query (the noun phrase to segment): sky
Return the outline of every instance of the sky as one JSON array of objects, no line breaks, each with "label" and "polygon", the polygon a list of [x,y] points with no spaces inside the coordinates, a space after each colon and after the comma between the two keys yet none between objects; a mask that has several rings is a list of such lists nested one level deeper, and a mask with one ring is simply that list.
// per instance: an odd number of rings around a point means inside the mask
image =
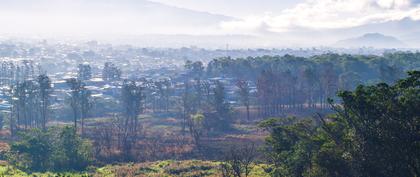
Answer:
[{"label": "sky", "polygon": [[177,35],[245,35],[262,36],[281,35],[289,37],[293,34],[309,33],[314,31],[321,32],[330,30],[347,29],[367,25],[405,19],[420,20],[420,0],[0,0],[0,24],[4,24],[0,29],[0,36],[10,35],[27,36],[33,35],[46,36],[123,36],[152,34]]},{"label": "sky", "polygon": [[224,28],[233,30],[248,29],[255,29],[263,27],[272,32],[280,32],[291,31],[302,28],[319,30],[328,29],[332,29],[349,28],[369,24],[398,20],[409,18],[416,20],[420,19],[420,0],[307,0],[294,3],[286,7],[279,11],[272,13],[271,8],[267,8],[265,13],[261,13],[248,16],[244,16],[239,20],[221,23]]},{"label": "sky", "polygon": [[278,14],[283,10],[287,8],[291,8],[298,3],[305,1],[303,0],[152,0],[152,1],[174,6],[195,10],[209,12],[213,13],[226,15],[238,18],[243,18],[243,17],[259,15],[267,13]]}]

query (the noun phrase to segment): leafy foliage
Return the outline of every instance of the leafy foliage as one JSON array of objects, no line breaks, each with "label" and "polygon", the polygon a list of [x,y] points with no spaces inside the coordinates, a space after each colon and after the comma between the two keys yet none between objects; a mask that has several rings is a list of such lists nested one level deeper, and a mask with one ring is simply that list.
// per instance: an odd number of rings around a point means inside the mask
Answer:
[{"label": "leafy foliage", "polygon": [[41,131],[37,129],[32,130],[26,133],[20,133],[20,140],[13,143],[11,145],[10,151],[8,155],[8,161],[15,166],[25,171],[46,171],[51,170],[55,171],[70,170],[83,170],[88,166],[91,161],[91,147],[90,143],[80,138],[71,127],[66,127],[61,130],[50,129],[48,132]]},{"label": "leafy foliage", "polygon": [[283,119],[270,119],[259,125],[269,130],[271,134],[266,141],[267,145],[265,149],[270,161],[277,167],[272,172],[274,176],[418,176],[420,172],[420,109],[420,71],[408,72],[409,78],[398,81],[393,87],[383,83],[373,86],[359,86],[354,92],[346,91],[338,93],[344,102],[339,106],[332,104],[337,114],[324,118],[320,118],[318,122],[307,120]]}]

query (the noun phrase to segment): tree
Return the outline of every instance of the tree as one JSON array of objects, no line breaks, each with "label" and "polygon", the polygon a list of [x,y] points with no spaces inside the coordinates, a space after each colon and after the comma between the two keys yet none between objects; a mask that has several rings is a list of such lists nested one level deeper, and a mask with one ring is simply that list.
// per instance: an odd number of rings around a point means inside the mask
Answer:
[{"label": "tree", "polygon": [[250,119],[250,109],[249,111],[250,103],[250,89],[249,82],[243,80],[239,80],[236,84],[237,87],[239,88],[238,93],[238,94],[240,98],[241,103],[246,107],[247,117],[248,122]]},{"label": "tree", "polygon": [[194,99],[195,98],[194,103],[199,110],[200,108],[201,110],[203,101],[204,93],[203,82],[199,79],[195,79],[194,84],[193,82],[195,90],[195,95]]},{"label": "tree", "polygon": [[159,104],[160,109],[164,109],[166,113],[167,112],[169,111],[170,99],[171,88],[171,84],[170,80],[166,79],[160,81],[154,82],[155,85],[157,90],[156,91],[158,96]]},{"label": "tree", "polygon": [[315,133],[315,128],[310,121],[300,121],[296,122],[295,118],[290,118],[286,119],[270,119],[261,123],[260,126],[264,128],[270,132],[270,136],[266,140],[266,146],[265,148],[266,156],[271,163],[276,167],[272,172],[273,176],[294,176],[298,177],[303,175],[306,171],[310,171],[311,167],[311,148],[313,144],[311,138]]},{"label": "tree", "polygon": [[217,127],[219,128],[226,128],[226,126],[229,126],[230,116],[230,106],[228,102],[226,100],[225,90],[224,86],[221,81],[216,81],[215,83],[215,87],[213,90],[213,95],[214,99],[213,102],[213,106],[216,112],[217,118],[218,119],[217,121],[218,125],[222,125]]},{"label": "tree", "polygon": [[120,69],[112,63],[110,62],[106,62],[104,65],[104,67],[102,73],[102,77],[104,81],[112,81],[119,80],[121,77],[122,73],[121,69]]},{"label": "tree", "polygon": [[90,142],[81,138],[81,137],[77,135],[76,130],[74,130],[74,127],[65,127],[60,131],[57,141],[57,148],[54,154],[55,168],[57,170],[75,170],[80,171],[85,169],[91,163],[92,159],[92,153],[91,149],[92,149]]},{"label": "tree", "polygon": [[351,90],[355,89],[358,85],[362,84],[361,81],[360,76],[357,74],[353,72],[345,72],[347,73],[342,73],[339,77],[339,88],[342,90]]},{"label": "tree", "polygon": [[383,82],[388,84],[392,84],[396,82],[397,80],[401,78],[403,74],[402,70],[398,66],[394,65],[391,66],[387,64],[383,63],[381,63],[379,67],[379,70],[381,82]]},{"label": "tree", "polygon": [[184,90],[182,94],[181,103],[182,115],[183,121],[182,128],[183,132],[187,132],[185,130],[187,125],[189,125],[190,121],[189,123],[190,115],[193,114],[195,112],[193,104],[194,104],[194,96],[191,92],[191,87],[189,82],[185,82],[184,85]]},{"label": "tree", "polygon": [[269,130],[270,135],[266,140],[265,151],[270,162],[274,164],[275,168],[272,173],[278,176],[331,176],[335,177],[348,176],[418,176],[420,172],[420,130],[419,116],[420,96],[420,71],[408,72],[409,77],[399,81],[394,85],[390,86],[384,83],[370,86],[360,86],[354,91],[341,91],[338,96],[343,100],[340,105],[335,104],[329,99],[329,103],[337,113],[326,117],[318,116],[317,121],[289,119],[272,119],[262,122],[260,126]]},{"label": "tree", "polygon": [[301,75],[299,80],[301,83],[302,91],[304,95],[305,93],[307,103],[309,108],[315,108],[316,106],[316,93],[320,86],[319,79],[317,75],[318,74],[313,67],[305,67],[301,73]]},{"label": "tree", "polygon": [[92,78],[92,70],[90,65],[88,64],[79,64],[78,67],[78,74],[77,79],[84,81],[84,80],[88,80]]},{"label": "tree", "polygon": [[278,81],[274,79],[274,74],[270,71],[264,71],[266,70],[262,71],[257,81],[257,95],[260,106],[260,114],[262,114],[262,116],[267,116],[269,113],[270,104],[274,98],[273,91],[274,93],[273,86],[274,82]]},{"label": "tree", "polygon": [[143,105],[142,105],[144,97],[143,91],[144,89],[141,85],[137,85],[134,81],[130,81],[126,80],[123,84],[121,93],[121,97],[124,110],[124,114],[126,118],[126,126],[125,126],[127,130],[132,131],[136,131],[136,129],[138,125],[138,116],[143,110]]},{"label": "tree", "polygon": [[193,62],[189,60],[187,60],[184,66],[192,77],[195,79],[197,79],[201,78],[204,73],[204,67],[202,62],[200,61]]},{"label": "tree", "polygon": [[48,121],[48,108],[50,104],[50,95],[52,91],[51,82],[48,76],[44,75],[40,75],[37,80],[39,87],[39,94],[41,111],[42,123],[42,128],[45,132],[46,128],[46,125]]},{"label": "tree", "polygon": [[92,97],[91,91],[87,89],[84,87],[82,87],[80,91],[80,104],[81,122],[81,135],[84,136],[84,128],[85,120],[87,117],[89,112],[92,108],[94,104],[94,101]]},{"label": "tree", "polygon": [[245,145],[232,146],[225,154],[223,163],[220,164],[221,169],[224,177],[229,177],[233,175],[235,177],[239,177],[243,176],[248,177],[252,169],[251,166],[254,161],[255,161],[257,154],[257,152],[255,144],[243,144]]},{"label": "tree", "polygon": [[70,88],[70,92],[69,103],[73,113],[73,117],[74,125],[75,129],[73,130],[77,131],[77,122],[81,117],[82,121],[82,135],[83,133],[84,119],[85,119],[89,111],[92,107],[93,101],[91,97],[91,93],[90,91],[86,89],[85,84],[81,82],[81,80],[75,78],[71,78],[66,81],[68,85]]},{"label": "tree", "polygon": [[12,122],[13,124],[11,128],[12,134],[14,134],[14,129],[20,129],[22,124],[24,129],[28,129],[40,125],[39,116],[38,118],[39,113],[37,108],[39,108],[38,103],[39,102],[38,97],[38,88],[37,84],[33,81],[25,81],[21,83],[19,82],[12,86],[11,92],[12,112],[11,124]]},{"label": "tree", "polygon": [[10,152],[7,157],[8,161],[20,169],[29,172],[42,172],[51,170],[54,171],[84,170],[92,162],[91,150],[91,146],[89,142],[79,137],[76,133],[73,127],[66,127],[62,129],[50,129],[47,131],[42,131],[38,129],[34,129],[27,132],[23,132],[19,134],[19,139],[15,142],[10,142]]},{"label": "tree", "polygon": [[190,133],[194,140],[194,142],[199,149],[201,144],[200,142],[202,136],[204,132],[204,121],[205,117],[203,114],[197,113],[199,114],[191,115],[189,121],[189,125]]},{"label": "tree", "polygon": [[30,171],[45,171],[49,169],[51,164],[50,161],[53,149],[50,138],[47,133],[38,130],[34,130],[29,133],[25,134],[26,133],[20,134],[21,140],[17,142],[12,143],[10,148],[9,161],[17,167],[23,170]]},{"label": "tree", "polygon": [[2,130],[4,125],[4,116],[0,111],[0,130]]},{"label": "tree", "polygon": [[328,62],[324,62],[321,66],[320,82],[321,84],[321,92],[320,99],[321,107],[324,108],[327,106],[327,99],[335,96],[338,90],[338,76],[332,63]]},{"label": "tree", "polygon": [[122,145],[125,159],[131,158],[129,156],[129,152],[132,148],[138,137],[139,130],[138,126],[139,126],[138,118],[139,114],[143,111],[143,101],[145,97],[143,92],[144,88],[140,85],[136,84],[136,82],[126,80],[123,84],[121,94],[121,101],[123,105],[124,112],[123,113],[125,119],[123,125],[122,138]]},{"label": "tree", "polygon": [[392,86],[382,83],[375,86],[359,86],[354,92],[344,91],[339,94],[343,101],[342,108],[336,106],[335,109],[344,122],[354,133],[358,141],[358,150],[351,155],[361,160],[361,172],[370,176],[418,176],[420,173],[420,124],[418,120],[420,113],[419,107],[420,105],[420,71],[408,72],[409,78],[400,80],[396,84]]}]

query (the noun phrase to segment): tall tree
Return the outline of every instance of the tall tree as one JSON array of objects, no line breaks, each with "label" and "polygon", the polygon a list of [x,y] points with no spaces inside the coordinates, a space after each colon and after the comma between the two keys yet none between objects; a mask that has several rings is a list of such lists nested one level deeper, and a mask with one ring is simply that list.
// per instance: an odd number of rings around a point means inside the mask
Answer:
[{"label": "tall tree", "polygon": [[200,61],[193,62],[189,60],[187,60],[184,66],[187,70],[189,75],[193,77],[195,79],[199,79],[203,76],[204,72],[204,66],[202,62]]},{"label": "tall tree", "polygon": [[124,110],[123,114],[124,116],[122,133],[121,142],[125,160],[131,159],[129,153],[137,140],[139,132],[138,133],[139,127],[138,129],[139,124],[138,119],[139,114],[143,111],[143,102],[145,97],[143,91],[144,93],[144,87],[140,85],[133,81],[125,80],[122,87],[121,96],[121,102]]},{"label": "tall tree", "polygon": [[83,80],[88,80],[92,78],[92,69],[90,65],[88,64],[79,64],[78,67],[78,74],[77,78],[80,80],[85,81]]},{"label": "tall tree", "polygon": [[240,98],[240,102],[246,107],[247,119],[249,122],[250,118],[250,87],[249,82],[248,82],[244,80],[239,80],[236,84],[239,90],[238,89],[238,94]]},{"label": "tall tree", "polygon": [[93,97],[92,99],[92,94],[90,90],[86,89],[86,87],[82,87],[80,91],[80,104],[81,122],[81,135],[84,136],[85,130],[84,132],[85,120],[87,117],[89,112],[93,106],[94,102]]},{"label": "tall tree", "polygon": [[218,81],[215,82],[215,87],[213,90],[213,94],[214,98],[213,102],[213,106],[216,112],[218,120],[220,126],[218,127],[220,128],[228,126],[230,119],[230,104],[227,102],[226,97],[225,88],[222,82]]},{"label": "tall tree", "polygon": [[190,115],[194,113],[194,108],[193,104],[194,100],[194,96],[192,93],[191,89],[191,85],[189,82],[185,82],[184,85],[184,89],[182,95],[181,101],[182,113],[183,122],[182,127],[183,132],[185,132],[186,127],[189,122],[191,116]]},{"label": "tall tree", "polygon": [[102,73],[102,77],[104,81],[112,81],[119,80],[121,77],[122,73],[121,69],[116,66],[112,63],[110,62],[106,62],[104,65],[104,67]]},{"label": "tall tree", "polygon": [[42,127],[45,132],[46,128],[46,125],[48,121],[48,108],[50,104],[50,95],[52,91],[51,81],[47,75],[40,75],[37,80],[39,87],[40,106],[41,108]]},{"label": "tall tree", "polygon": [[37,109],[38,100],[37,99],[37,87],[35,82],[31,81],[25,81],[21,83],[19,82],[12,86],[11,93],[12,91],[12,97],[11,99],[13,107],[12,114],[12,122],[16,123],[15,127],[11,127],[12,131],[15,128],[19,129],[22,127],[19,125],[23,125],[25,129],[32,128],[33,126],[38,124]]},{"label": "tall tree", "polygon": [[81,81],[75,78],[71,78],[66,81],[70,88],[70,96],[69,100],[70,106],[72,110],[73,114],[74,128],[75,131],[77,131],[77,122],[80,117],[81,111],[81,106],[80,102],[81,94],[81,90],[83,89],[84,85]]},{"label": "tall tree", "polygon": [[142,105],[144,98],[144,87],[143,87],[135,82],[126,80],[123,84],[121,94],[121,99],[123,106],[124,110],[124,114],[126,118],[125,122],[125,126],[128,132],[129,131],[135,131],[137,130],[138,122],[138,116],[143,110],[143,105]]}]

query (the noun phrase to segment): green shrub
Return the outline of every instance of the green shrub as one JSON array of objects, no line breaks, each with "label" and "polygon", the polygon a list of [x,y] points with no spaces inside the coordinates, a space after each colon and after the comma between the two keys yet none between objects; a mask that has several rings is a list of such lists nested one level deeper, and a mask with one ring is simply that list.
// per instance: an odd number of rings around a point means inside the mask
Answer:
[{"label": "green shrub", "polygon": [[52,165],[50,160],[53,148],[52,140],[48,133],[37,130],[32,130],[27,133],[22,133],[18,136],[20,136],[21,140],[13,143],[10,146],[11,149],[8,157],[8,161],[20,169],[26,171],[44,171],[48,170],[51,165]]},{"label": "green shrub", "polygon": [[77,135],[73,128],[69,127],[66,127],[62,129],[51,129],[45,132],[37,129],[31,130],[27,132],[19,134],[19,140],[10,144],[10,151],[7,156],[8,162],[22,170],[29,172],[60,171],[66,171],[73,170],[78,171],[85,170],[91,161],[91,144]]}]

